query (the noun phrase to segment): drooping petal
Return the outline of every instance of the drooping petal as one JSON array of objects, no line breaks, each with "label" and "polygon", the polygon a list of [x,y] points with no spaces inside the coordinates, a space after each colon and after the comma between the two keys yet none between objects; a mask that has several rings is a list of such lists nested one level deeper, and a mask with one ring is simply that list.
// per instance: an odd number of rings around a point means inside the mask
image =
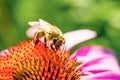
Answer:
[{"label": "drooping petal", "polygon": [[[120,68],[116,58],[115,59],[114,52],[110,50],[107,50],[99,46],[87,46],[83,47],[77,50],[70,58],[71,59],[75,59],[76,57],[77,61],[77,62],[82,63],[80,66],[77,67],[81,67],[82,65],[82,71],[86,74],[87,74],[89,75],[84,77],[89,79],[82,79],[85,80],[106,80],[106,76],[109,80],[119,80],[118,76],[119,78],[120,76]],[[114,76],[108,76],[111,75],[112,73],[115,73],[112,75],[116,75]],[[91,79],[88,77],[92,77]],[[108,73],[109,75],[107,75]]]},{"label": "drooping petal", "polygon": [[120,78],[120,73],[112,72],[102,72],[104,73],[94,74],[96,75],[84,76],[80,79],[82,80],[119,80]]},{"label": "drooping petal", "polygon": [[70,49],[79,43],[90,39],[96,37],[96,32],[91,30],[85,29],[80,29],[82,30],[77,30],[65,33],[64,36],[64,37],[66,41],[65,46],[66,46],[66,50],[69,50]]}]

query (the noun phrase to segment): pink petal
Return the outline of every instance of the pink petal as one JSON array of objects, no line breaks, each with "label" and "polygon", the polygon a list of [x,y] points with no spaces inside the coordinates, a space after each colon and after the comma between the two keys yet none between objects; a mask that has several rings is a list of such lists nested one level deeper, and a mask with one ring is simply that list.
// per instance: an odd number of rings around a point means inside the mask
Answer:
[{"label": "pink petal", "polygon": [[2,51],[1,50],[0,55],[5,56],[7,55],[5,54],[9,54],[9,53],[8,49],[6,49]]},{"label": "pink petal", "polygon": [[98,69],[105,70],[112,70],[118,72],[120,72],[120,68],[116,58],[114,56],[113,52],[109,50],[103,49],[102,47],[98,46],[86,46],[84,47],[83,47],[79,49],[72,55],[71,55],[70,59],[76,58],[78,62],[82,62],[83,64],[82,65],[84,68],[84,70],[89,71],[89,70],[93,70],[94,67],[94,70],[100,70]]},{"label": "pink petal", "polygon": [[38,29],[35,27],[30,27],[26,32],[27,37],[32,38],[33,38],[35,33]]},{"label": "pink petal", "polygon": [[110,71],[106,72],[105,72],[97,74],[86,76],[82,76],[81,80],[120,80],[120,73],[112,72],[108,72]]},{"label": "pink petal", "polygon": [[69,50],[70,49],[79,43],[87,40],[92,38],[96,37],[96,32],[91,30],[85,29],[80,29],[82,30],[77,30],[65,33],[64,36],[66,40],[65,47],[66,45],[66,50]]},{"label": "pink petal", "polygon": [[[106,80],[103,76],[99,76],[96,78],[95,77],[95,75],[98,75],[103,73],[110,72],[106,74],[108,74],[113,73],[111,72],[118,73],[120,76],[120,68],[116,58],[115,57],[113,51],[105,49],[99,46],[87,46],[83,47],[77,50],[70,58],[71,59],[72,59],[76,58],[77,60],[77,62],[82,63],[82,64],[77,67],[81,67],[82,65],[82,69],[81,71],[87,74],[89,74],[88,78],[88,79],[85,79],[86,80],[97,80],[97,79],[102,80]],[[105,74],[105,77],[109,77],[110,79],[108,80],[118,80],[120,79],[115,79],[119,77],[118,76],[117,74],[117,77],[115,78],[114,78],[116,75],[112,77],[110,76],[106,76]],[[93,78],[95,79],[89,79],[91,76],[94,76]]]},{"label": "pink petal", "polygon": [[98,70],[98,72],[101,71],[109,71],[120,72],[120,69],[118,64],[116,60],[108,58],[109,57],[102,57],[104,58],[100,58],[93,60],[83,63],[83,65],[82,65],[84,69],[83,71],[88,72],[97,73]]}]

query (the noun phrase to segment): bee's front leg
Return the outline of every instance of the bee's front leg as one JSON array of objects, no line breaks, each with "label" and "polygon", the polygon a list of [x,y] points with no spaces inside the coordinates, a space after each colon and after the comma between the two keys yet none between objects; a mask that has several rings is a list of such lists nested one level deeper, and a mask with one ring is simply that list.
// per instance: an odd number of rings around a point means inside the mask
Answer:
[{"label": "bee's front leg", "polygon": [[46,49],[47,45],[47,41],[45,36],[44,38],[44,46]]},{"label": "bee's front leg", "polygon": [[52,43],[50,46],[53,51],[54,51],[58,50],[56,49],[54,44]]},{"label": "bee's front leg", "polygon": [[34,35],[34,41],[33,39],[34,44],[37,44],[39,41],[39,32],[37,31]]}]

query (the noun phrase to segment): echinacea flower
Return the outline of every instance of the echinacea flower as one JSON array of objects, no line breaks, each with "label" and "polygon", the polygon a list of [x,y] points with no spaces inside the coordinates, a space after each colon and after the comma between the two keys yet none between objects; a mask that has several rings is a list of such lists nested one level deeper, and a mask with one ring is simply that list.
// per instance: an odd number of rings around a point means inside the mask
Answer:
[{"label": "echinacea flower", "polygon": [[[100,46],[96,45],[90,45],[88,46],[82,47],[77,50],[70,56],[70,60],[76,59],[76,60],[80,65],[77,66],[77,68],[78,68],[82,67],[81,68],[80,72],[82,73],[83,71],[86,75],[85,76],[81,76],[81,79],[79,80],[119,80],[120,78],[120,68],[116,58],[114,55],[114,52],[112,50],[106,49]],[[64,34],[64,36],[66,40],[67,51],[68,50],[69,50],[77,44],[84,41],[95,37],[96,36],[95,32],[93,32],[89,30],[75,30],[77,31],[68,32]],[[34,27],[32,27],[28,29],[27,33],[28,37],[32,37],[34,32],[35,32],[36,28]]]},{"label": "echinacea flower", "polygon": [[[80,80],[81,76],[84,75],[84,72],[80,72],[80,71],[82,68],[80,67],[77,69],[78,62],[77,64],[76,59],[71,59],[70,61],[70,54],[68,50],[64,51],[64,52],[60,49],[59,49],[55,51],[53,49],[44,46],[45,43],[41,41],[40,41],[36,44],[33,43],[33,40],[29,41],[25,41],[20,43],[13,47],[9,48],[5,50],[0,53],[0,80],[12,80],[16,79],[25,80],[32,80],[30,79],[39,80]],[[93,38],[95,35],[96,34],[92,31],[87,30],[88,32],[88,33],[92,35],[92,36],[85,38],[84,40],[91,38]],[[85,30],[83,30],[83,31],[87,31]],[[76,31],[79,32],[81,31]],[[69,34],[68,32],[67,34]]]},{"label": "echinacea flower", "polygon": [[[112,51],[104,49],[104,48],[97,46],[89,46],[83,47],[77,50],[70,57],[70,53],[69,50],[74,46],[80,42],[93,38],[97,35],[96,34],[94,31],[88,30],[76,30],[78,31],[69,32],[64,34],[66,41],[65,46],[66,44],[66,51],[61,51],[63,50],[59,49],[55,51],[48,47],[49,48],[44,47],[44,42],[40,41],[36,44],[33,43],[33,40],[25,41],[18,44],[1,52],[0,53],[0,80],[119,80],[120,78],[120,70],[116,59]],[[34,33],[30,30],[35,30],[33,29],[29,29],[28,31],[28,35],[29,35],[29,30],[30,32],[30,35]]]}]

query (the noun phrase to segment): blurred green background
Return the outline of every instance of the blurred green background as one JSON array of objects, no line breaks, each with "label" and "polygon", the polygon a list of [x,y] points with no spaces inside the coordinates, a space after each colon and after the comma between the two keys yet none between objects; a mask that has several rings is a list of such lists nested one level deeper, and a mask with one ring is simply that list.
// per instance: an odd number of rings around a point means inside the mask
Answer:
[{"label": "blurred green background", "polygon": [[60,29],[65,33],[65,32],[74,30],[79,29],[88,29],[95,30],[98,34],[97,38],[84,42],[74,48],[73,50],[81,46],[92,44],[102,45],[104,47],[111,49],[115,51],[116,55],[120,62],[120,27],[120,0],[0,0],[0,51],[6,48],[14,45],[20,42],[21,41],[28,40],[28,38],[26,36],[26,31],[29,26],[28,23],[30,21],[36,21],[40,18],[41,18],[47,21],[52,24],[59,26]]}]

